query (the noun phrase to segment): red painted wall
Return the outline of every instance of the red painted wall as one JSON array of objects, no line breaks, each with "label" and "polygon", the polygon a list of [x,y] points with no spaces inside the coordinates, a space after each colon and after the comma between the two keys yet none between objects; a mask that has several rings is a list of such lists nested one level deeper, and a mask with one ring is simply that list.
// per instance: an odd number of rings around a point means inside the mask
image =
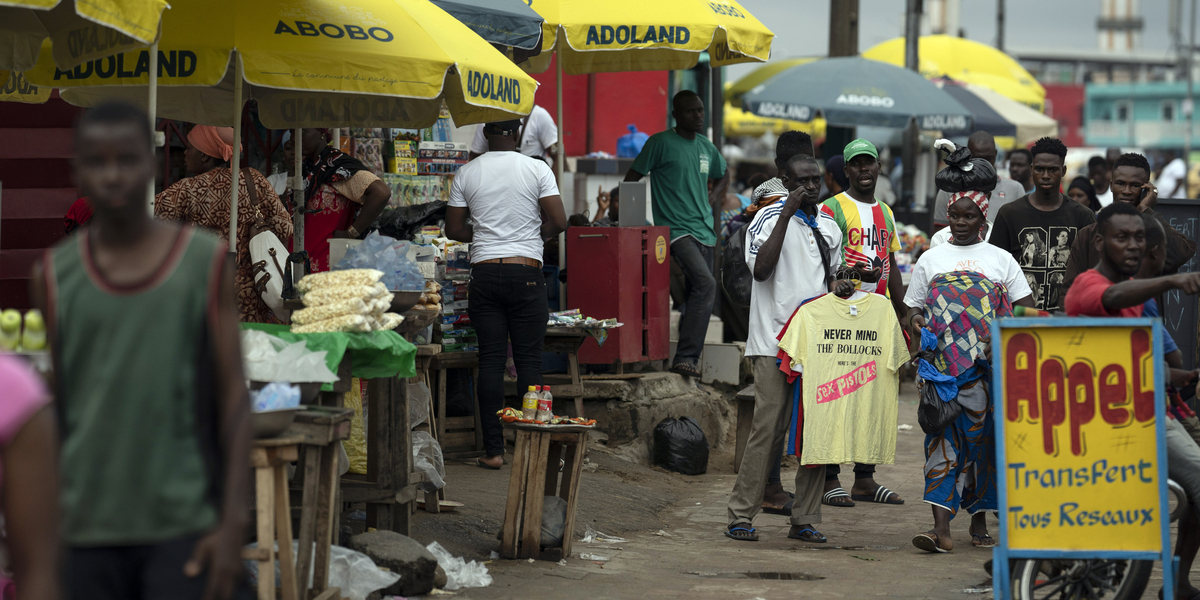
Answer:
[{"label": "red painted wall", "polygon": [[[582,156],[594,151],[604,151],[615,156],[617,138],[627,133],[626,125],[635,123],[639,130],[652,135],[666,128],[667,116],[667,71],[603,73],[589,75],[564,75],[564,146],[568,156]],[[540,84],[535,101],[557,119],[555,66],[553,62],[547,72],[532,75]],[[589,145],[589,97],[592,109],[591,140]]]},{"label": "red painted wall", "polygon": [[1046,94],[1046,114],[1057,120],[1059,124],[1059,138],[1069,147],[1081,147],[1085,145],[1083,127],[1083,108],[1085,100],[1085,91],[1083,85],[1071,84],[1045,84]]},{"label": "red painted wall", "polygon": [[64,237],[63,217],[78,195],[71,181],[68,161],[73,154],[73,125],[81,109],[69,105],[55,95],[44,105],[34,105],[6,102],[0,103],[0,180],[3,184],[3,206],[0,213],[0,308],[29,309],[28,287],[32,263],[42,256],[43,250]]}]

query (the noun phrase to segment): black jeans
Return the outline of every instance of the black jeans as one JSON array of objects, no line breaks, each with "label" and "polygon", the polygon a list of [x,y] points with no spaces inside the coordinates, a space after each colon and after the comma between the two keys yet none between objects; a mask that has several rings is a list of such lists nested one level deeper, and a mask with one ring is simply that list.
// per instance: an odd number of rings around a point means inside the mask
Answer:
[{"label": "black jeans", "polygon": [[[202,599],[208,580],[207,573],[191,579],[183,574],[184,564],[190,559],[199,536],[187,536],[151,545],[102,547],[72,547],[67,549],[64,568],[65,597],[71,600],[124,600],[132,598],[148,600]],[[233,598],[237,600],[247,600],[255,597],[244,580],[235,587]]]},{"label": "black jeans", "polygon": [[506,363],[508,342],[512,344],[513,358],[518,374],[518,390],[522,396],[529,386],[542,385],[542,352],[549,313],[545,280],[541,270],[530,266],[511,264],[480,264],[472,267],[468,301],[468,312],[479,339],[479,376],[478,391],[484,447],[488,456],[504,455],[503,427],[495,414],[504,407],[505,394],[503,376]]},{"label": "black jeans", "polygon": [[[875,465],[855,463],[853,470],[856,479],[872,478],[875,471]],[[826,465],[826,480],[837,479],[841,469],[840,465]]]},{"label": "black jeans", "polygon": [[716,297],[716,281],[712,273],[714,247],[702,245],[692,237],[688,236],[671,243],[671,257],[679,266],[684,275],[686,284],[684,309],[679,322],[678,343],[674,359],[674,363],[685,362],[696,367],[701,356]]}]

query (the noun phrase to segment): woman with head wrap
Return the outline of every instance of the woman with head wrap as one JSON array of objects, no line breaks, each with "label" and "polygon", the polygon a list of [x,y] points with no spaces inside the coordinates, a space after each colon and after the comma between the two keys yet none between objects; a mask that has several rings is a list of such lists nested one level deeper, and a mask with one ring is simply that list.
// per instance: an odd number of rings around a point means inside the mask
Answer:
[{"label": "woman with head wrap", "polygon": [[293,194],[297,200],[303,199],[305,212],[304,248],[310,253],[312,272],[330,271],[328,239],[333,238],[360,238],[384,210],[391,196],[390,188],[356,159],[330,146],[331,135],[329,129],[304,129],[302,138],[304,194]]},{"label": "woman with head wrap", "polygon": [[[229,163],[232,153],[233,129],[195,125],[188,134],[185,161],[191,177],[180,180],[157,195],[155,201],[155,215],[162,219],[187,222],[210,229],[228,239],[231,218],[232,172]],[[237,260],[235,278],[240,319],[245,322],[273,323],[278,321],[254,288],[253,269],[249,249],[252,227],[271,230],[286,244],[293,234],[293,226],[288,213],[265,176],[253,169],[243,169],[239,176]],[[254,185],[258,206],[252,205],[248,185]]]},{"label": "woman with head wrap", "polygon": [[[922,340],[918,363],[922,394],[936,394],[935,401],[953,402],[960,411],[958,417],[941,431],[926,432],[924,501],[932,506],[934,530],[915,535],[913,545],[928,552],[945,553],[953,548],[949,525],[961,506],[973,516],[969,530],[974,546],[991,547],[997,545],[986,529],[986,510],[997,510],[995,454],[987,351],[991,320],[1012,314],[1012,305],[1033,307],[1031,291],[1020,267],[1009,253],[983,241],[989,194],[979,190],[945,190],[951,192],[947,214],[951,236],[949,242],[923,252],[914,267],[904,302],[909,307],[908,322],[914,338]],[[989,175],[993,186],[996,174]]]},{"label": "woman with head wrap", "polygon": [[1083,205],[1097,213],[1103,207],[1096,193],[1095,188],[1091,182],[1085,177],[1077,177],[1071,181],[1067,194],[1068,198]]}]

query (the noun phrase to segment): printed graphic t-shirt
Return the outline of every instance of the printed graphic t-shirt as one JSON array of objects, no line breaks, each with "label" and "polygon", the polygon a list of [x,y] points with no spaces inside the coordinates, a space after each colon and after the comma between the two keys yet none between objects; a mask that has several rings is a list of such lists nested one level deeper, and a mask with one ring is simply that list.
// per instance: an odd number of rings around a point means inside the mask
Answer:
[{"label": "printed graphic t-shirt", "polygon": [[672,243],[683,237],[691,236],[703,245],[712,246],[716,242],[707,185],[709,179],[719,179],[725,176],[726,163],[721,154],[708,138],[698,134],[691,140],[684,139],[673,128],[651,136],[631,166],[632,170],[643,175],[650,174],[651,200],[654,224],[670,227],[670,239]]},{"label": "printed graphic t-shirt", "polygon": [[1090,209],[1065,197],[1059,208],[1053,211],[1045,211],[1035,208],[1030,202],[1028,195],[1002,207],[996,218],[988,242],[1010,253],[1021,268],[1033,293],[1036,308],[1047,311],[1058,311],[1062,309],[1067,287],[1064,282],[1071,247],[1079,230],[1095,222],[1095,217]]},{"label": "printed graphic t-shirt", "polygon": [[843,300],[832,293],[802,306],[779,342],[779,347],[791,358],[794,370],[797,363],[803,367],[804,379],[802,394],[804,417],[802,464],[837,464],[851,462],[870,464],[894,464],[895,457],[898,404],[898,369],[909,360],[907,344],[890,302],[879,294],[869,294],[857,299]]},{"label": "printed graphic t-shirt", "polygon": [[853,266],[859,262],[865,262],[872,268],[882,268],[882,275],[877,283],[862,282],[858,287],[863,291],[887,295],[887,284],[890,271],[889,253],[900,250],[900,246],[897,238],[894,218],[890,207],[878,201],[872,204],[859,202],[843,192],[825,201],[820,210],[833,218],[843,232],[842,249],[844,265]]}]

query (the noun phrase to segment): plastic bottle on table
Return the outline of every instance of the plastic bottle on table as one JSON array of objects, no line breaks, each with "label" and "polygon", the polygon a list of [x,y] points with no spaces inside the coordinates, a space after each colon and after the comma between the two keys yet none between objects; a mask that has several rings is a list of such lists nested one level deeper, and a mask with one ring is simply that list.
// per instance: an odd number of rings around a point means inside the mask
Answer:
[{"label": "plastic bottle on table", "polygon": [[550,386],[543,386],[539,400],[536,420],[540,422],[548,422],[553,419],[553,397],[551,393]]},{"label": "plastic bottle on table", "polygon": [[523,399],[522,406],[523,418],[533,420],[536,418],[541,398],[541,396],[538,390],[538,386],[528,386],[528,390]]}]

